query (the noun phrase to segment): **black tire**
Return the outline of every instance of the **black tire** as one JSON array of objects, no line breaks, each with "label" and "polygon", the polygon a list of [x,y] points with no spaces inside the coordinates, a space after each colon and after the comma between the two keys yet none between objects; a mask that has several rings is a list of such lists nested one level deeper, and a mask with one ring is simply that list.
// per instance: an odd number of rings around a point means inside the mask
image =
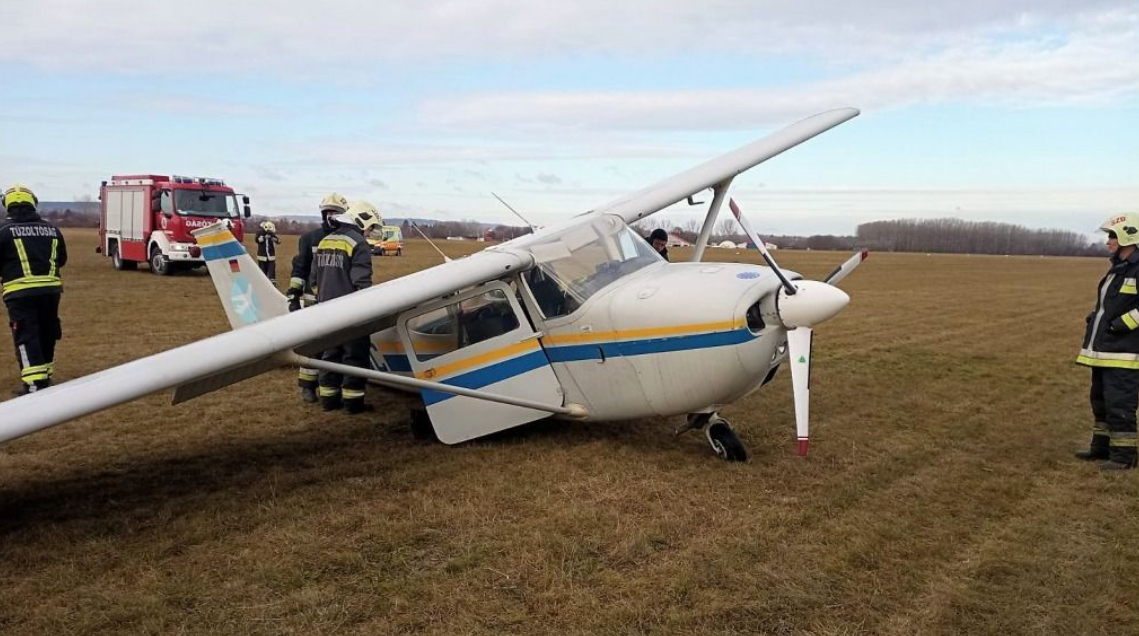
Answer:
[{"label": "black tire", "polygon": [[152,246],[149,260],[151,272],[156,275],[161,276],[168,276],[172,274],[173,270],[172,264],[163,256],[160,250],[156,246]]},{"label": "black tire", "polygon": [[402,256],[402,248],[398,248],[396,254],[396,256]]},{"label": "black tire", "polygon": [[727,461],[745,462],[748,457],[746,449],[732,428],[723,420],[711,423],[707,429],[706,434],[709,442],[718,456]]},{"label": "black tire", "polygon": [[385,256],[386,254],[385,249],[381,247],[379,250],[379,256]]},{"label": "black tire", "polygon": [[118,271],[137,270],[137,262],[124,260],[121,255],[118,243],[114,243],[110,248],[113,268]]}]

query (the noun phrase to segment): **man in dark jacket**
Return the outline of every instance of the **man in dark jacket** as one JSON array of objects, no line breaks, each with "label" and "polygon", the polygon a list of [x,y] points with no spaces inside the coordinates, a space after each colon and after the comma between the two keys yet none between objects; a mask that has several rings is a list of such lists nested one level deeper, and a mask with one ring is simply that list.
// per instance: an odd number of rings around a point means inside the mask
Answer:
[{"label": "man in dark jacket", "polygon": [[[358,201],[349,206],[345,214],[331,217],[332,231],[319,242],[313,264],[313,281],[318,303],[327,302],[372,286],[372,263],[371,250],[364,236],[382,223],[375,207],[364,201]],[[365,402],[365,380],[361,377],[325,371],[319,373],[319,392],[322,408],[327,411],[343,408],[352,415],[372,409]],[[321,360],[370,369],[370,338],[365,334],[323,351]]]},{"label": "man in dark jacket", "polygon": [[658,228],[653,230],[647,240],[656,252],[662,256],[666,261],[670,261],[667,248],[668,234],[664,229]]},{"label": "man in dark jacket", "polygon": [[[330,222],[331,216],[346,213],[348,205],[346,198],[336,192],[327,196],[321,201],[320,210],[322,221],[321,226],[305,234],[299,239],[297,252],[293,259],[290,283],[286,295],[290,312],[315,303],[316,299],[312,283],[313,269],[312,264],[319,243],[332,229]],[[297,376],[303,401],[311,403],[317,403],[318,370],[301,367]]]},{"label": "man in dark jacket", "polygon": [[276,247],[280,242],[275,225],[272,221],[265,221],[260,224],[255,239],[257,246],[257,259],[259,267],[275,286],[276,283]]},{"label": "man in dark jacket", "polygon": [[1100,466],[1106,470],[1124,470],[1136,467],[1137,455],[1136,411],[1139,406],[1139,246],[1139,215],[1114,215],[1099,228],[1107,233],[1107,245],[1112,265],[1099,285],[1095,310],[1088,316],[1085,338],[1076,363],[1092,367],[1091,405],[1095,420],[1090,448],[1076,454],[1082,460],[1107,460]]},{"label": "man in dark jacket", "polygon": [[21,395],[50,387],[54,371],[54,354],[56,343],[62,336],[61,324],[58,315],[59,304],[62,291],[61,268],[66,264],[67,254],[63,236],[57,227],[37,215],[38,200],[29,188],[21,185],[14,185],[3,193],[3,204],[8,217],[0,227],[0,278],[22,380]]}]

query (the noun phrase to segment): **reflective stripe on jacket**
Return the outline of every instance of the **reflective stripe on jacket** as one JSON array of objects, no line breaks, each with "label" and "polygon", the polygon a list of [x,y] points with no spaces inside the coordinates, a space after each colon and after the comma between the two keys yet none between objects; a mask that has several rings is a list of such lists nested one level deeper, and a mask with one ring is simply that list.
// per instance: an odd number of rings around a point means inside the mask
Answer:
[{"label": "reflective stripe on jacket", "polygon": [[313,265],[314,287],[318,302],[324,302],[372,286],[372,272],[371,251],[362,234],[352,226],[342,225],[318,243]]},{"label": "reflective stripe on jacket", "polygon": [[66,264],[67,254],[62,232],[52,224],[37,217],[33,220],[16,222],[9,220],[0,225],[0,278],[5,299],[62,292],[61,268]]},{"label": "reflective stripe on jacket", "polygon": [[1139,250],[1135,250],[1127,259],[1112,258],[1112,266],[1099,284],[1095,309],[1089,317],[1083,345],[1077,357],[1077,363],[1088,366],[1133,369],[1139,369]]}]

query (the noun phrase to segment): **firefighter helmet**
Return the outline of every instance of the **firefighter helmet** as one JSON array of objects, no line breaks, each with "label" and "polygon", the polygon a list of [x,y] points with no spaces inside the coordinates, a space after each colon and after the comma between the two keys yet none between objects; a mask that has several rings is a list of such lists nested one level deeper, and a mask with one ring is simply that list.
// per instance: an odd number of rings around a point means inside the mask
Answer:
[{"label": "firefighter helmet", "polygon": [[275,224],[271,221],[265,221],[260,224],[260,228],[264,231],[268,233],[276,233],[276,229]]},{"label": "firefighter helmet", "polygon": [[12,206],[21,204],[29,206],[34,210],[38,207],[38,200],[34,193],[26,186],[19,184],[14,184],[3,193],[3,206],[5,210],[9,210]]},{"label": "firefighter helmet", "polygon": [[1139,244],[1139,214],[1117,214],[1109,218],[1101,225],[1099,229],[1106,232],[1114,233],[1119,245],[1124,246]]},{"label": "firefighter helmet", "polygon": [[356,201],[349,205],[345,214],[337,219],[352,223],[366,235],[374,228],[382,225],[382,219],[376,207],[369,202],[360,200],[362,201]]},{"label": "firefighter helmet", "polygon": [[331,212],[337,214],[342,214],[346,212],[348,207],[348,202],[346,198],[338,193],[333,192],[322,199],[320,206],[321,212]]}]

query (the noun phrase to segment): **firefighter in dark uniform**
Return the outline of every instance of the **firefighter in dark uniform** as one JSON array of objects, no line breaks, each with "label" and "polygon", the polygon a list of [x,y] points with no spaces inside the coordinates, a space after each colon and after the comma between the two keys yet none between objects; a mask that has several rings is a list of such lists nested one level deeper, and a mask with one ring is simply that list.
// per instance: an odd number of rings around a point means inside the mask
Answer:
[{"label": "firefighter in dark uniform", "polygon": [[1085,338],[1076,363],[1092,367],[1091,404],[1095,420],[1090,448],[1075,455],[1082,460],[1105,460],[1100,467],[1106,470],[1124,470],[1136,467],[1137,453],[1136,411],[1139,406],[1139,215],[1128,214],[1111,217],[1099,228],[1107,233],[1106,243],[1111,259],[1111,267],[1099,284],[1095,310],[1088,316]]},{"label": "firefighter in dark uniform", "polygon": [[[299,239],[297,252],[292,261],[292,269],[289,287],[286,293],[289,311],[295,311],[316,302],[312,282],[313,270],[312,265],[318,243],[333,230],[329,219],[333,215],[346,213],[348,205],[346,198],[336,192],[327,196],[321,201],[320,210],[322,219],[321,226],[305,234]],[[302,398],[305,402],[314,403],[318,402],[318,370],[301,367],[298,376],[298,384],[301,389]]]},{"label": "firefighter in dark uniform", "polygon": [[257,244],[257,259],[259,267],[275,286],[276,283],[276,245],[281,242],[277,235],[275,224],[271,221],[265,221],[260,224],[255,240]]},{"label": "firefighter in dark uniform", "polygon": [[54,354],[56,343],[63,335],[58,313],[62,290],[61,269],[67,262],[67,254],[63,236],[58,228],[37,216],[38,200],[29,188],[21,185],[14,185],[3,193],[3,204],[8,217],[0,227],[0,278],[22,380],[21,395],[49,387],[54,373]]},{"label": "firefighter in dark uniform", "polygon": [[[372,286],[372,260],[370,247],[364,237],[383,223],[376,208],[365,201],[353,202],[344,215],[335,215],[330,219],[334,229],[318,243],[313,265],[313,280],[318,303],[323,303]],[[365,379],[358,376],[346,375],[322,370],[319,375],[319,393],[322,407],[326,412],[343,407],[348,413],[354,414],[372,409],[365,401]],[[366,335],[354,338],[324,351],[321,360],[370,369],[370,338]]]}]

